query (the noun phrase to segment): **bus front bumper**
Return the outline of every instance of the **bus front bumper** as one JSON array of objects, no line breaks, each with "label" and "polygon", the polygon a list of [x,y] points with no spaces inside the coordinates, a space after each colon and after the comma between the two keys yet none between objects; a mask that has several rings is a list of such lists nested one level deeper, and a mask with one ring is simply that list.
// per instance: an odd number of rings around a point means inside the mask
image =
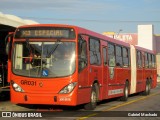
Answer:
[{"label": "bus front bumper", "polygon": [[23,93],[12,92],[11,97],[11,101],[12,103],[25,104],[39,104],[54,105],[61,105],[76,106],[77,102],[76,104],[76,96],[73,96],[73,93],[67,94],[43,94],[45,93],[41,94],[37,94]]}]

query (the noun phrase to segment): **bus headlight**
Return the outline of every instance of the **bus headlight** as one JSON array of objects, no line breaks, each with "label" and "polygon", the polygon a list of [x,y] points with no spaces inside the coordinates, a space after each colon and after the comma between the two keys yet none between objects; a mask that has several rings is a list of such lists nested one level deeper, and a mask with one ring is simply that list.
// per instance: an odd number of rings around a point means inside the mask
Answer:
[{"label": "bus headlight", "polygon": [[73,82],[63,88],[59,93],[62,94],[66,94],[72,92],[75,87],[77,83],[78,82]]},{"label": "bus headlight", "polygon": [[12,86],[15,91],[18,92],[24,92],[24,91],[18,84],[13,81],[11,81]]}]

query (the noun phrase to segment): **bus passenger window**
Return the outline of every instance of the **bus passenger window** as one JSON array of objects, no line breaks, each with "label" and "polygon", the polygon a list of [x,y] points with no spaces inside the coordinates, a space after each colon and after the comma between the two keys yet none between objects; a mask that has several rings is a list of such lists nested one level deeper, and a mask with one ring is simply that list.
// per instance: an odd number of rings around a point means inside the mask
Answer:
[{"label": "bus passenger window", "polygon": [[79,36],[78,43],[78,52],[79,66],[79,71],[80,71],[87,66],[87,45],[86,41],[82,39],[83,38]]},{"label": "bus passenger window", "polygon": [[110,67],[114,67],[115,65],[115,46],[111,44],[108,44],[108,62]]},{"label": "bus passenger window", "polygon": [[155,55],[152,55],[152,68],[155,68]]},{"label": "bus passenger window", "polygon": [[151,58],[151,54],[148,54],[149,67],[150,68],[152,68],[152,63]]},{"label": "bus passenger window", "polygon": [[103,63],[106,67],[107,63],[107,50],[104,46],[103,51]]},{"label": "bus passenger window", "polygon": [[128,49],[124,47],[123,46],[122,52],[123,50],[123,67],[128,67],[129,65],[129,56]]},{"label": "bus passenger window", "polygon": [[149,67],[148,63],[149,65],[148,57],[148,53],[145,53],[145,68],[148,68]]},{"label": "bus passenger window", "polygon": [[140,51],[137,51],[137,66],[138,68],[142,68],[142,55]]},{"label": "bus passenger window", "polygon": [[100,65],[101,63],[100,49],[100,41],[98,39],[90,38],[89,44],[90,54],[90,64],[95,65]]},{"label": "bus passenger window", "polygon": [[122,65],[122,47],[118,46],[116,46],[116,66],[117,66],[121,67]]}]

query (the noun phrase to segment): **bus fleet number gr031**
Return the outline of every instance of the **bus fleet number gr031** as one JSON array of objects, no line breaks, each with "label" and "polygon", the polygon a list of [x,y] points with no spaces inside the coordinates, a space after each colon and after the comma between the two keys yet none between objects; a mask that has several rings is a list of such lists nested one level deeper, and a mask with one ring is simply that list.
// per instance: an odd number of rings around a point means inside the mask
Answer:
[{"label": "bus fleet number gr031", "polygon": [[21,84],[24,85],[36,86],[36,81],[33,81],[21,80]]}]

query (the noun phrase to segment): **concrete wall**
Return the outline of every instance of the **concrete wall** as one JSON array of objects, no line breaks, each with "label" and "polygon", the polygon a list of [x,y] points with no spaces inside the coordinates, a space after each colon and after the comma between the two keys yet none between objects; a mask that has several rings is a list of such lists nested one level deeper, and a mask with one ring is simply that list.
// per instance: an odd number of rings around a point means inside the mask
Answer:
[{"label": "concrete wall", "polygon": [[158,78],[157,79],[159,83],[160,81],[160,36],[155,36],[156,44],[156,51],[157,55],[156,56],[157,70]]},{"label": "concrete wall", "polygon": [[154,33],[153,29],[154,31],[153,25],[138,25],[138,46],[139,46],[152,50],[156,51],[156,42],[154,38]]},{"label": "concrete wall", "polygon": [[157,81],[160,82],[160,46],[159,48],[160,42],[160,36],[158,36],[154,35],[154,29],[153,25],[138,25],[138,46],[139,46],[155,51],[157,55],[156,56],[157,73],[158,74]]},{"label": "concrete wall", "polygon": [[155,36],[156,44],[156,52],[159,53],[160,53],[160,36]]},{"label": "concrete wall", "polygon": [[157,69],[158,79],[160,82],[160,53],[156,55],[156,57]]}]

